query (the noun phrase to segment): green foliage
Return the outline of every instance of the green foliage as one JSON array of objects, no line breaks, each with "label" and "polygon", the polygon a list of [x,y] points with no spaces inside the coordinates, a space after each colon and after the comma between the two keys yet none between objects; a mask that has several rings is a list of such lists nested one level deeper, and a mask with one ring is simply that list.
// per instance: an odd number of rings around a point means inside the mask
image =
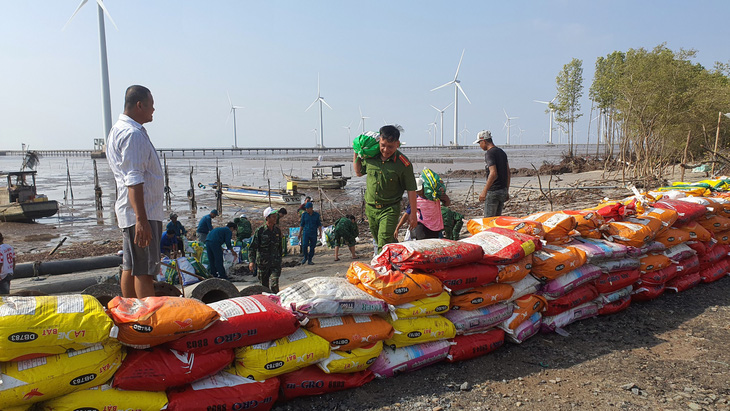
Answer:
[{"label": "green foliage", "polygon": [[566,64],[556,78],[557,88],[557,95],[556,102],[549,106],[555,110],[555,118],[558,123],[566,123],[568,128],[570,143],[569,155],[573,154],[573,126],[576,120],[583,115],[579,113],[580,109],[580,99],[583,94],[583,77],[582,60],[573,58],[570,63]]}]

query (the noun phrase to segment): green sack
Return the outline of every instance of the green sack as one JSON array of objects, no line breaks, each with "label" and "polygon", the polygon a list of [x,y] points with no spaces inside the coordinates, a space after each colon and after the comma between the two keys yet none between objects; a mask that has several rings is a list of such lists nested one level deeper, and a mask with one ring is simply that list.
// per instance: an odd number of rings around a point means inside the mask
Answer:
[{"label": "green sack", "polygon": [[368,132],[368,133],[360,135],[353,140],[353,149],[357,155],[361,158],[369,158],[377,156],[380,152],[378,140],[374,137],[379,133]]},{"label": "green sack", "polygon": [[446,188],[443,182],[438,174],[425,167],[420,176],[423,182],[423,187],[424,197],[430,200],[436,200],[442,197],[446,193]]}]

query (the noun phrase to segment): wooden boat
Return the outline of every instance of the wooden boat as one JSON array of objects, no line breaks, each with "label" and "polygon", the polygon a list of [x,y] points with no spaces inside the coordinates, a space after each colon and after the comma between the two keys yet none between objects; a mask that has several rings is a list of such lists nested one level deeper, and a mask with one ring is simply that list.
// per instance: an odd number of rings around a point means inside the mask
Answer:
[{"label": "wooden boat", "polygon": [[[246,186],[231,186],[224,184],[221,187],[221,192],[224,197],[233,200],[267,203],[286,205],[300,205],[303,195],[295,192],[288,192],[281,190],[269,190],[265,188],[261,188]],[[215,187],[215,183],[210,186]]]},{"label": "wooden boat", "polygon": [[58,203],[54,200],[49,200],[46,196],[37,194],[35,176],[37,171],[20,171],[4,173],[7,178],[6,194],[0,196],[0,221],[6,221],[23,222],[45,217],[49,217],[55,215],[58,211]]},{"label": "wooden boat", "polygon": [[339,189],[344,188],[347,182],[352,177],[346,177],[342,175],[342,168],[345,164],[339,164],[335,165],[317,165],[312,167],[312,178],[310,179],[301,178],[283,173],[288,182],[295,182],[299,188],[308,188],[315,189],[319,188],[326,189]]}]

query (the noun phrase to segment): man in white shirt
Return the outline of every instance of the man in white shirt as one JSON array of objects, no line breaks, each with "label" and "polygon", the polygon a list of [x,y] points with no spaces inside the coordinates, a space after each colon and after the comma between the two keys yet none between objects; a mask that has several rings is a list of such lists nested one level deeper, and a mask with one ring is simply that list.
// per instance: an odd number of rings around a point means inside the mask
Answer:
[{"label": "man in white shirt", "polygon": [[115,208],[119,227],[123,230],[123,257],[121,283],[123,297],[142,298],[154,295],[154,278],[160,270],[160,241],[164,214],[163,207],[164,185],[163,174],[158,154],[149,137],[146,130],[142,125],[153,120],[154,101],[150,91],[145,86],[133,85],[126,89],[124,112],[110,131],[107,146],[106,155],[117,185],[117,200]]},{"label": "man in white shirt", "polygon": [[15,255],[13,247],[4,243],[2,234],[0,232],[0,295],[5,295],[9,294],[10,288],[10,281],[12,280],[15,267]]}]

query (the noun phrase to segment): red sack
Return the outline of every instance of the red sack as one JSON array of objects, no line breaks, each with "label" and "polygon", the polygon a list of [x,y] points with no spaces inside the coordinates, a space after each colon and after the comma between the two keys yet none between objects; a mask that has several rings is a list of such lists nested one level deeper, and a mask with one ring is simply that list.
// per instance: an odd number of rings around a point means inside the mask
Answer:
[{"label": "red sack", "polygon": [[702,205],[683,201],[667,199],[664,199],[654,203],[653,207],[673,210],[678,213],[677,225],[685,224],[698,218],[705,215],[707,208]]},{"label": "red sack", "polygon": [[292,334],[297,329],[299,324],[294,314],[279,305],[279,298],[274,295],[252,295],[254,296],[232,298],[209,304],[209,306],[221,315],[221,319],[205,330],[187,335],[166,345],[167,347],[180,351],[204,353],[250,345],[273,340]]},{"label": "red sack", "polygon": [[700,264],[706,264],[713,263],[727,256],[728,252],[726,246],[722,244],[718,244],[711,249],[703,255],[699,257]]},{"label": "red sack", "polygon": [[727,275],[728,269],[729,264],[727,259],[723,259],[709,268],[705,270],[701,270],[700,272],[701,281],[705,283],[714,282]]},{"label": "red sack", "polygon": [[617,202],[612,203],[608,203],[597,206],[585,210],[595,211],[597,213],[602,216],[605,222],[616,221],[621,221],[624,216],[631,214],[632,210],[626,210],[625,205]]},{"label": "red sack", "polygon": [[640,279],[642,285],[658,285],[663,284],[676,276],[677,270],[677,264],[671,264],[671,265],[662,269],[641,274]]},{"label": "red sack", "polygon": [[676,292],[682,292],[694,287],[702,281],[700,272],[696,272],[694,273],[690,273],[673,279],[666,284],[666,289]]},{"label": "red sack", "polygon": [[547,310],[542,314],[545,316],[552,316],[557,315],[568,310],[593,300],[598,297],[598,292],[595,286],[591,284],[585,284],[556,299],[548,301]]},{"label": "red sack", "polygon": [[458,241],[461,242],[479,246],[483,253],[483,257],[480,261],[487,264],[491,264],[500,265],[514,263],[536,251],[541,249],[542,244],[538,238],[511,230],[502,228],[490,228],[471,237]]},{"label": "red sack", "polygon": [[431,274],[442,281],[443,285],[453,291],[456,291],[483,285],[494,282],[497,277],[499,271],[497,266],[475,263],[439,270]]},{"label": "red sack", "polygon": [[632,300],[632,296],[627,296],[619,300],[605,305],[599,309],[598,314],[601,315],[608,315],[616,313],[627,309],[630,305]]},{"label": "red sack", "polygon": [[650,285],[646,284],[638,287],[634,286],[635,288],[631,295],[632,301],[647,301],[652,300],[660,296],[665,290],[665,284],[655,285]]},{"label": "red sack", "polygon": [[714,246],[714,243],[706,243],[699,241],[688,241],[684,243],[686,245],[695,251],[696,251],[697,255],[700,256],[706,254],[708,247],[710,247]]},{"label": "red sack", "polygon": [[207,377],[185,386],[168,390],[168,411],[227,410],[246,410],[266,411],[272,408],[277,399],[280,384],[278,378],[270,378],[259,382],[223,371],[215,375]]},{"label": "red sack", "polygon": [[607,294],[626,287],[637,282],[640,278],[640,274],[637,268],[632,270],[625,270],[608,273],[604,273],[596,280],[595,285],[599,294]]},{"label": "red sack", "polygon": [[201,354],[180,352],[163,347],[155,347],[145,350],[129,350],[121,366],[114,375],[112,386],[124,390],[163,391],[169,388],[187,384],[207,376],[215,374],[227,367],[233,362],[235,357],[232,349],[221,350],[216,352]]},{"label": "red sack", "polygon": [[377,267],[383,267],[388,270],[397,269],[437,270],[480,261],[483,255],[482,247],[465,242],[442,239],[426,239],[387,244],[383,248],[380,254],[373,258],[372,264]]},{"label": "red sack", "polygon": [[336,373],[328,374],[323,371],[316,365],[312,365],[305,368],[279,376],[282,399],[287,400],[302,396],[320,395],[332,392],[359,387],[369,382],[375,378],[375,375],[369,370],[360,371],[355,373]]},{"label": "red sack", "polygon": [[695,256],[690,257],[683,260],[680,260],[677,266],[677,273],[685,274],[691,272],[699,271],[700,263],[698,258],[695,254]]},{"label": "red sack", "polygon": [[497,349],[504,344],[505,333],[502,329],[497,328],[484,332],[475,334],[463,335],[458,335],[449,341],[452,342],[446,360],[452,363],[469,359],[484,355]]}]

